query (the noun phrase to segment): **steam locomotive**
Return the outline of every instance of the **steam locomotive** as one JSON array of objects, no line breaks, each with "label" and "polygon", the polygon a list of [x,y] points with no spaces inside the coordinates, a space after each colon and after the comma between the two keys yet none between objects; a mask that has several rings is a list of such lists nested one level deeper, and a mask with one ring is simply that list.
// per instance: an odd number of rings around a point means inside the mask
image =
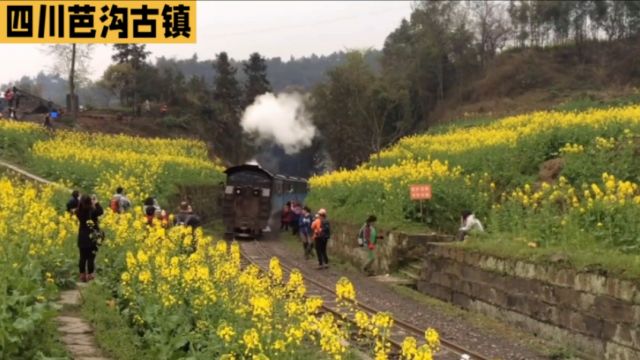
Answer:
[{"label": "steam locomotive", "polygon": [[222,210],[223,220],[226,230],[226,234],[236,237],[256,238],[262,235],[263,231],[268,230],[270,220],[279,214],[286,203],[295,201],[302,204],[308,191],[307,179],[272,174],[258,165],[250,164],[237,165],[224,170],[227,177],[223,195]]}]

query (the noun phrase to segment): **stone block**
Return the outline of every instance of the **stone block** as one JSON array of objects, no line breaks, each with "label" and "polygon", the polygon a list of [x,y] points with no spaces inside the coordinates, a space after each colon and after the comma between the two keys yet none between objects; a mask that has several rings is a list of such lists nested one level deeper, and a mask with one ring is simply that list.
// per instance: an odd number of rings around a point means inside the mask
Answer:
[{"label": "stone block", "polygon": [[586,292],[597,295],[601,295],[606,293],[606,277],[599,275],[587,273],[577,273],[575,277],[573,287],[577,290]]},{"label": "stone block", "polygon": [[608,340],[617,344],[632,348],[636,350],[636,351],[640,351],[640,327],[627,324],[618,324],[607,322],[605,326],[604,334]]},{"label": "stone block", "polygon": [[492,305],[503,306],[507,303],[507,297],[505,293],[497,289],[485,284],[471,283],[471,294],[472,298],[476,299],[492,304]]},{"label": "stone block", "polygon": [[540,280],[542,280],[558,286],[565,287],[572,287],[574,283],[575,279],[575,272],[571,270],[567,269],[557,269],[557,272],[547,274],[548,277]]},{"label": "stone block", "polygon": [[452,296],[452,290],[450,289],[436,284],[426,283],[422,281],[417,281],[417,290],[426,294],[439,299],[445,301],[451,302]]},{"label": "stone block", "polygon": [[556,287],[554,290],[555,304],[563,308],[574,308],[576,299],[580,294],[572,288],[562,287]]},{"label": "stone block", "polygon": [[514,267],[515,272],[511,274],[514,275],[520,278],[529,279],[535,279],[536,277],[536,267],[534,264],[521,261],[517,261],[515,264],[515,269]]},{"label": "stone block", "polygon": [[640,305],[640,282],[635,282],[627,280],[623,280],[615,278],[607,278],[605,286],[606,286],[606,295],[628,302],[638,304]]},{"label": "stone block", "polygon": [[610,360],[635,360],[640,359],[640,352],[638,349],[634,349],[612,342],[606,342],[606,348],[605,359]]},{"label": "stone block", "polygon": [[604,342],[582,334],[570,331],[566,329],[541,321],[532,318],[517,312],[504,309],[479,301],[473,300],[468,309],[479,312],[491,317],[496,318],[524,329],[535,335],[560,343],[575,347],[579,349],[586,354],[585,359],[602,360],[605,352]]},{"label": "stone block", "polygon": [[501,281],[501,275],[494,272],[486,271],[468,265],[464,265],[462,269],[462,275],[461,277],[467,281],[477,283],[483,284],[487,284],[491,285]]},{"label": "stone block", "polygon": [[559,313],[560,323],[557,325],[580,333],[591,337],[601,339],[603,336],[605,324],[603,320],[589,315],[583,314],[567,309]]},{"label": "stone block", "polygon": [[594,296],[594,301],[593,306],[597,312],[598,316],[609,321],[624,323],[634,323],[634,313],[630,304],[605,295]]},{"label": "stone block", "polygon": [[466,309],[468,309],[470,306],[472,299],[466,295],[458,292],[453,292],[452,297],[452,303]]},{"label": "stone block", "polygon": [[60,292],[60,298],[59,303],[62,305],[69,305],[73,306],[80,305],[81,296],[79,291],[75,289],[73,290],[68,290]]}]

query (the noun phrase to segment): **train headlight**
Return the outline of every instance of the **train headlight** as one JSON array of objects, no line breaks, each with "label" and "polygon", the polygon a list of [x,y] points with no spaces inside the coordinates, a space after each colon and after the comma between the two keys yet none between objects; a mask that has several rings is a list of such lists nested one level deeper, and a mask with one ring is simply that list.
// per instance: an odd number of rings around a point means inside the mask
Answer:
[{"label": "train headlight", "polygon": [[236,195],[240,195],[242,192],[243,191],[239,188],[237,188],[236,187],[235,192]]},{"label": "train headlight", "polygon": [[260,195],[260,191],[258,189],[254,189],[253,191],[253,195],[257,197]]}]

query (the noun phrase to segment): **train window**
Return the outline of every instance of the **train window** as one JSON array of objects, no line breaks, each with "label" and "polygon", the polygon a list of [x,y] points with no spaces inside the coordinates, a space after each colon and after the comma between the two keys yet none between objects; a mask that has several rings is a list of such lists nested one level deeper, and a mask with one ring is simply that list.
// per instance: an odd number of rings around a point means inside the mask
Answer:
[{"label": "train window", "polygon": [[225,189],[225,194],[233,194],[234,187],[232,186],[226,186]]}]

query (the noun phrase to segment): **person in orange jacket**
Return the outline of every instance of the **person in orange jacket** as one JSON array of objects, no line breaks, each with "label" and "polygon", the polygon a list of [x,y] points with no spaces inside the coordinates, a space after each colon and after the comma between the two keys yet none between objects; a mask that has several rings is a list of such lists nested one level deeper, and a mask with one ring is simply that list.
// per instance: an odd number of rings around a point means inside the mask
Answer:
[{"label": "person in orange jacket", "polygon": [[315,220],[313,222],[311,226],[313,233],[313,239],[314,239],[317,257],[318,257],[319,265],[318,269],[325,269],[329,267],[329,262],[327,254],[327,245],[330,238],[330,224],[327,218],[327,214],[325,209],[320,209]]}]

